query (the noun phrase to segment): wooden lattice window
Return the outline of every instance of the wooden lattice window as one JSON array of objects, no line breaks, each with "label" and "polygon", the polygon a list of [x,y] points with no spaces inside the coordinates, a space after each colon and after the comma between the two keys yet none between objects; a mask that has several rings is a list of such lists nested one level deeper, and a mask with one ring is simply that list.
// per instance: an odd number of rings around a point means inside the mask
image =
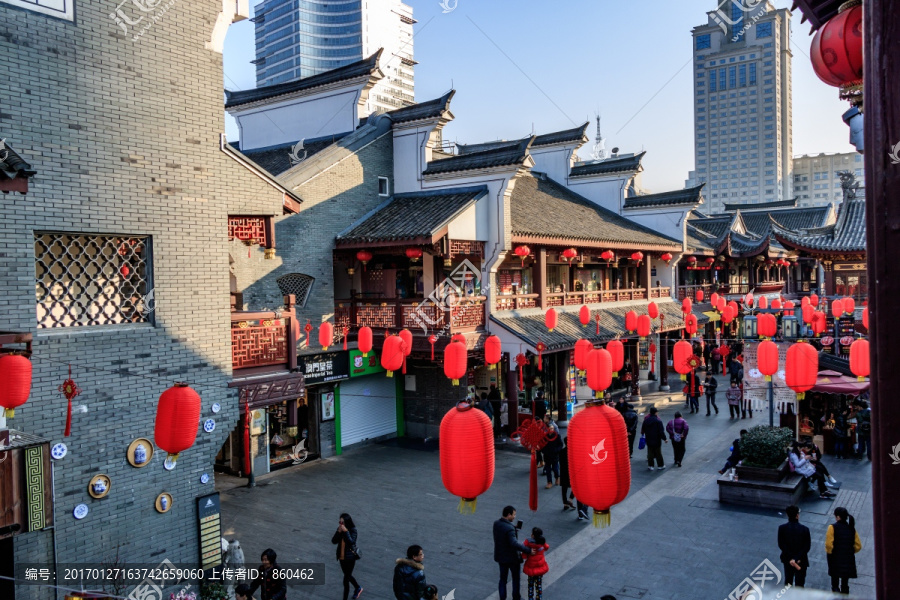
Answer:
[{"label": "wooden lattice window", "polygon": [[484,257],[484,242],[478,241],[454,240],[450,240],[450,251],[453,256],[464,255]]},{"label": "wooden lattice window", "polygon": [[316,279],[310,276],[297,273],[293,273],[279,277],[276,281],[283,295],[294,295],[297,307],[305,307],[309,295]]},{"label": "wooden lattice window", "polygon": [[155,307],[150,266],[150,238],[145,236],[117,236],[57,233],[36,233],[35,238],[36,296],[38,328],[48,328],[150,322]]},{"label": "wooden lattice window", "polygon": [[250,244],[258,244],[267,248],[271,248],[268,222],[270,217],[258,216],[229,216],[228,221],[228,231],[229,241],[236,239],[242,242]]}]

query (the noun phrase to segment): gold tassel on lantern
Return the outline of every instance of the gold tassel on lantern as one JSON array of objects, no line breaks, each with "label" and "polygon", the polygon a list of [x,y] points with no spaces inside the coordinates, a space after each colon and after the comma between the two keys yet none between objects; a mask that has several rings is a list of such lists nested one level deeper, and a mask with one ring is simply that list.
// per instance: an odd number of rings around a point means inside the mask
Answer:
[{"label": "gold tassel on lantern", "polygon": [[596,528],[606,528],[610,526],[611,522],[611,515],[610,510],[601,510],[593,509],[593,526]]},{"label": "gold tassel on lantern", "polygon": [[473,514],[476,512],[477,504],[477,498],[471,499],[461,498],[458,507],[458,511],[462,514]]}]

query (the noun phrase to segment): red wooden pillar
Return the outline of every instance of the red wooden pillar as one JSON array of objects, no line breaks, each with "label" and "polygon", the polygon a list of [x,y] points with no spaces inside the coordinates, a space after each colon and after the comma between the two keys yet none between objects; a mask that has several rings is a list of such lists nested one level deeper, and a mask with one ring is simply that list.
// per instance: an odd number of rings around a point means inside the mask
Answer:
[{"label": "red wooden pillar", "polygon": [[538,302],[538,306],[545,311],[548,307],[547,288],[547,255],[546,248],[540,248],[535,252],[536,258],[536,262],[533,267],[533,281],[539,295]]}]

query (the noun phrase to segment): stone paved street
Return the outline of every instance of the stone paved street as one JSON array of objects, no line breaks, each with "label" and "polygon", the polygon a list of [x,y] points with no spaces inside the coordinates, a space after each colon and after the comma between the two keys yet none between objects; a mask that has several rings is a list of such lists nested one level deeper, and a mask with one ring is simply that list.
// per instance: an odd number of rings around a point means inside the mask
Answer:
[{"label": "stone paved street", "polygon": [[[683,469],[671,468],[672,446],[662,448],[669,468],[662,472],[648,472],[642,451],[634,451],[632,493],[612,511],[612,527],[602,530],[576,520],[574,511],[562,511],[559,488],[540,489],[540,507],[536,514],[527,510],[527,454],[498,450],[494,485],[479,501],[475,516],[462,516],[441,483],[437,450],[401,440],[349,452],[342,456],[262,477],[256,490],[241,487],[243,480],[217,477],[222,495],[225,536],[240,540],[249,563],[255,563],[260,551],[270,546],[277,550],[280,563],[326,562],[326,587],[292,587],[288,599],[341,598],[340,572],[330,540],[340,512],[350,512],[359,527],[362,558],[354,574],[364,587],[363,598],[392,599],[391,576],[394,561],[413,542],[424,546],[427,579],[438,587],[442,596],[453,589],[457,599],[496,599],[497,566],[492,559],[491,525],[507,502],[516,506],[528,532],[532,526],[542,526],[552,550],[547,554],[550,571],[543,580],[546,598],[595,599],[606,593],[621,598],[708,600],[724,598],[766,558],[779,566],[775,531],[785,518],[774,511],[729,507],[718,504],[715,477],[741,427],[764,423],[763,414],[746,421],[730,421],[725,413],[713,417],[686,415],[691,427]],[[874,575],[869,462],[826,460],[827,466],[843,485],[835,502],[823,502],[810,493],[801,506],[801,521],[811,528],[813,540],[808,586],[829,590],[823,539],[833,506],[846,505],[855,516],[864,548],[857,558],[860,578],[850,584],[856,598],[870,598]],[[656,402],[666,423],[683,404],[667,401],[667,394],[647,397],[643,406]],[[765,588],[766,598],[775,597],[782,586]]]}]

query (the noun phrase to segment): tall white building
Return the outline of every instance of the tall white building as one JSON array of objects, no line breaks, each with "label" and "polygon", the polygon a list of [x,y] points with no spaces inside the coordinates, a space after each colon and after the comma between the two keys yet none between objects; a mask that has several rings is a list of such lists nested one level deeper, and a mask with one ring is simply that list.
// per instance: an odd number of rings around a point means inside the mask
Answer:
[{"label": "tall white building", "polygon": [[414,104],[413,23],[413,9],[399,0],[324,0],[264,0],[255,6],[255,21],[257,86],[261,87],[301,79],[353,63],[375,54],[379,49],[384,48],[379,65],[386,77],[379,82],[369,95],[368,112],[383,112]]},{"label": "tall white building", "polygon": [[799,206],[811,206],[822,205],[843,200],[841,182],[838,172],[843,171],[848,171],[854,174],[860,186],[859,197],[864,193],[864,165],[863,156],[856,152],[848,153],[822,153],[815,155],[801,155],[793,158],[793,179],[794,191]]},{"label": "tall white building", "polygon": [[792,199],[792,171],[790,11],[776,8],[768,1],[761,2],[742,0],[722,0],[718,7],[707,14],[708,23],[693,28],[695,149],[695,169],[690,178],[697,183],[706,183],[707,212],[720,213],[725,202],[752,204]]}]

